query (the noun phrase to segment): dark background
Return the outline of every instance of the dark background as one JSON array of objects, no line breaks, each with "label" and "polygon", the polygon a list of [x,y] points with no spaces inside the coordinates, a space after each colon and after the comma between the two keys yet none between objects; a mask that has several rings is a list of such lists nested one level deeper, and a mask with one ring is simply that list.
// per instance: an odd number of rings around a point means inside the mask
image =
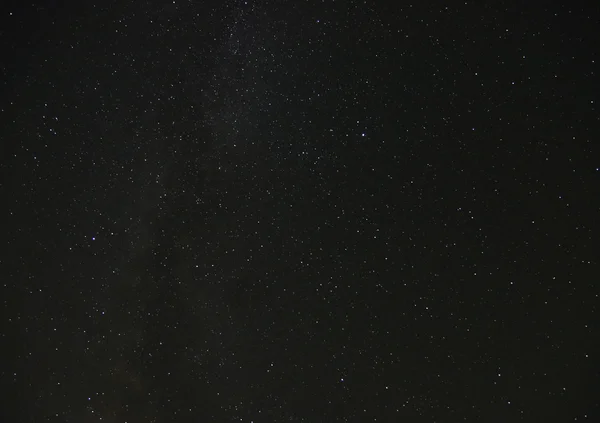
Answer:
[{"label": "dark background", "polygon": [[2,422],[400,422],[540,422],[599,421],[600,165],[598,97],[599,7],[518,5],[503,1],[419,4],[352,1],[178,1],[135,1],[10,3],[1,10],[0,106],[2,230],[1,285]]}]

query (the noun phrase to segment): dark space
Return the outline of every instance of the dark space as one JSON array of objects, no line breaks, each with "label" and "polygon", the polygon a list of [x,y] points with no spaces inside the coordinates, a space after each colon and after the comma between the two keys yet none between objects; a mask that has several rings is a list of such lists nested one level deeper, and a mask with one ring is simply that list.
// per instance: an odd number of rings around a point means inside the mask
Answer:
[{"label": "dark space", "polygon": [[3,249],[0,257],[2,422],[9,422],[485,422],[543,422],[600,421],[600,140],[599,85],[600,5],[533,5],[505,2],[370,2],[350,0],[109,1],[99,2],[11,2],[2,6],[0,29],[0,183]]}]

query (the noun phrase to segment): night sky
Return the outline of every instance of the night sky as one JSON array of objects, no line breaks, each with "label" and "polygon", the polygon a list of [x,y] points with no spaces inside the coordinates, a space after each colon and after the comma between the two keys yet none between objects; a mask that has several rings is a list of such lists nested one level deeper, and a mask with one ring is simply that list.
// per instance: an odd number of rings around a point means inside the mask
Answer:
[{"label": "night sky", "polygon": [[600,48],[600,6],[510,4],[504,1],[416,2],[237,0],[15,2],[2,7],[0,29],[0,180],[2,253],[0,259],[2,422],[146,423],[213,422],[600,422]]}]

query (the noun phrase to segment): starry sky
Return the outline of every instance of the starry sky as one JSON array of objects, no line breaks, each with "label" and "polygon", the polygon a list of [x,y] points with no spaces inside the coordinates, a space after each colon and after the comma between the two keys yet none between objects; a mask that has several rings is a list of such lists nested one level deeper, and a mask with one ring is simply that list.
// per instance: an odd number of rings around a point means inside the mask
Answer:
[{"label": "starry sky", "polygon": [[0,259],[2,421],[13,422],[493,422],[600,421],[600,145],[599,84],[600,6],[511,4],[505,1],[423,2],[206,0],[53,2],[15,2],[2,7],[0,31],[0,182],[3,252]]}]

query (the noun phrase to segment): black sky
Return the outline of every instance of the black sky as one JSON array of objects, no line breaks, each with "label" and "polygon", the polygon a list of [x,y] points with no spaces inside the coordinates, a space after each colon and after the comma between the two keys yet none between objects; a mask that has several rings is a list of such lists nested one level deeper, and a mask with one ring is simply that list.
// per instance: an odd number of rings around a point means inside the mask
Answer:
[{"label": "black sky", "polygon": [[2,229],[1,282],[2,421],[11,422],[555,422],[600,420],[599,310],[600,222],[599,7],[517,5],[504,1],[446,3],[335,1],[112,1],[99,2],[52,2],[3,6],[0,30],[0,106]]}]

